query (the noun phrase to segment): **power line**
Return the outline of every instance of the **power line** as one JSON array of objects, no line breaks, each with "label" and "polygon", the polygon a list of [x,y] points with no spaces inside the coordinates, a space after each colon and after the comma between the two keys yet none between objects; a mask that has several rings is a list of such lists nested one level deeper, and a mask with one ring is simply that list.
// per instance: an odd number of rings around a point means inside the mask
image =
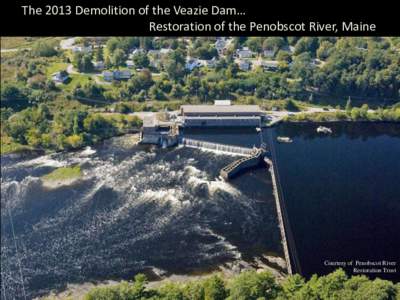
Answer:
[{"label": "power line", "polygon": [[6,207],[8,212],[11,228],[11,230],[14,242],[16,253],[17,262],[19,270],[19,272],[22,288],[23,296],[25,300],[27,299],[26,297],[26,293],[24,285],[24,279],[21,264],[19,253],[17,245],[17,242],[15,234],[13,221],[11,212],[8,201],[6,203]]}]

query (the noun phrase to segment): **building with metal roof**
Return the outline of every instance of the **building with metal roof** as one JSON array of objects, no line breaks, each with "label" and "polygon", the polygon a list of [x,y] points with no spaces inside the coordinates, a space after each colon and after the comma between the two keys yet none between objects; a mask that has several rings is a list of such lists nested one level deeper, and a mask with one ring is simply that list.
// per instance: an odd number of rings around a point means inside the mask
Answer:
[{"label": "building with metal roof", "polygon": [[258,105],[220,105],[218,102],[217,105],[182,105],[180,111],[184,127],[222,127],[226,126],[251,127],[255,127],[260,126],[262,119],[263,113]]}]

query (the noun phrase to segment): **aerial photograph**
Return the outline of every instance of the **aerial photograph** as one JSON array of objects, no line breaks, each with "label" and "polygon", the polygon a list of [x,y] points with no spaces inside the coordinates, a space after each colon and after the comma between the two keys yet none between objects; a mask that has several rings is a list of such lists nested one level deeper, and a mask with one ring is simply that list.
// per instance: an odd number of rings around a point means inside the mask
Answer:
[{"label": "aerial photograph", "polygon": [[1,38],[1,299],[82,300],[260,300],[277,299],[398,300],[400,295],[400,37],[314,37],[306,36],[232,37],[66,36],[6,37]]}]

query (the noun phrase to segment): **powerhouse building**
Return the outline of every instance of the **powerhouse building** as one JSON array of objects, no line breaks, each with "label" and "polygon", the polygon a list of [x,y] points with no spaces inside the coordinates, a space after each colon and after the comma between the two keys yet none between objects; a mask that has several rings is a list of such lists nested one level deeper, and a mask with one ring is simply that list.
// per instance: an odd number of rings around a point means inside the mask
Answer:
[{"label": "powerhouse building", "polygon": [[184,128],[185,127],[260,127],[262,120],[263,114],[258,105],[231,105],[229,101],[224,100],[222,101],[216,101],[214,105],[182,105],[180,111]]}]

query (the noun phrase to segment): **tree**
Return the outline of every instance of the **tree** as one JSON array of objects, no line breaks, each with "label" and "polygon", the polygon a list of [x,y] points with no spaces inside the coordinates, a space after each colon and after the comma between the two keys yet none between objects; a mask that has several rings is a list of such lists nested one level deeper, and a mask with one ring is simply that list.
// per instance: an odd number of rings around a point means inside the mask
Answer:
[{"label": "tree", "polygon": [[134,55],[132,59],[135,64],[136,67],[141,68],[146,68],[148,67],[150,63],[148,57],[145,53],[138,53]]},{"label": "tree", "polygon": [[80,72],[89,72],[93,70],[92,57],[92,55],[90,54],[85,54],[81,52],[76,52],[73,57],[72,65]]},{"label": "tree", "polygon": [[112,64],[117,67],[119,66],[123,66],[125,63],[126,58],[124,50],[118,49],[114,51],[112,58]]},{"label": "tree", "polygon": [[20,89],[16,85],[10,84],[3,84],[2,82],[1,89],[1,100],[16,99],[23,98],[24,96]]},{"label": "tree", "polygon": [[316,53],[316,49],[317,50],[319,46],[319,42],[317,38],[315,37],[301,37],[296,44],[294,52],[295,55],[298,55],[305,52],[309,53],[312,57],[315,57]]},{"label": "tree", "polygon": [[54,42],[50,41],[47,41],[39,40],[33,44],[32,47],[32,53],[36,56],[40,56],[47,57],[54,56],[58,54],[57,49],[56,51]]},{"label": "tree", "polygon": [[183,52],[179,50],[176,50],[167,55],[167,56],[163,63],[164,68],[168,75],[171,80],[177,80],[182,78],[185,73],[185,65],[186,63],[184,55],[183,57]]},{"label": "tree", "polygon": [[228,293],[225,287],[224,281],[218,276],[213,276],[209,278],[204,282],[204,299],[207,300],[223,300],[227,298]]},{"label": "tree", "polygon": [[104,59],[104,55],[103,48],[100,46],[99,45],[96,49],[95,55],[96,59],[96,61],[103,61]]},{"label": "tree", "polygon": [[290,99],[286,101],[285,105],[285,109],[289,111],[299,111],[299,108],[295,102],[291,99]]},{"label": "tree", "polygon": [[111,54],[117,49],[119,45],[119,41],[117,37],[113,37],[111,38],[107,41],[106,46],[110,54]]},{"label": "tree", "polygon": [[262,298],[269,299],[275,299],[280,291],[279,285],[275,282],[275,278],[268,272],[257,273],[254,271],[245,271],[233,279],[230,286],[230,298],[237,300],[256,300]]},{"label": "tree", "polygon": [[289,63],[293,60],[292,59],[290,53],[286,51],[280,50],[279,51],[276,57],[276,59],[279,61],[283,61]]}]

